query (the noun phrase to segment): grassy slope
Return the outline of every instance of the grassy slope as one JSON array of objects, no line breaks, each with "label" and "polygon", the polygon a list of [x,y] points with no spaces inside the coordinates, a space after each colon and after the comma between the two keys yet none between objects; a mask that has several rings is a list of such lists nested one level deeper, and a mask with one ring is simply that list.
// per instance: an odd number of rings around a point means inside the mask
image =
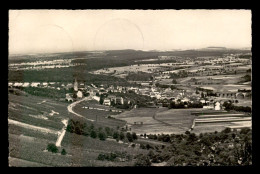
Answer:
[{"label": "grassy slope", "polygon": [[[133,157],[135,155],[141,153],[147,154],[147,150],[143,150],[138,148],[132,148],[127,145],[109,141],[102,141],[98,139],[93,139],[89,137],[81,136],[66,132],[65,136],[62,142],[62,147],[58,149],[60,153],[63,147],[69,154],[65,156],[58,154],[53,154],[49,152],[44,152],[48,143],[55,143],[57,139],[57,135],[44,133],[24,128],[10,124],[8,129],[9,135],[9,147],[10,157],[15,158],[10,161],[10,164],[14,166],[92,166],[132,166],[134,162],[133,160],[122,162],[113,162],[96,160],[100,153],[106,153],[118,151],[125,152]],[[61,120],[65,118],[74,118],[72,114],[67,114],[67,107],[68,103],[54,101],[48,98],[38,97],[29,95],[26,97],[25,95],[17,96],[9,93],[9,119],[14,119],[22,122],[47,128],[51,127],[59,130],[63,127]],[[102,126],[111,126],[115,128],[118,125],[124,124],[124,121],[105,119],[104,115],[99,117],[102,119]],[[50,120],[46,120],[34,118],[32,119],[28,114],[33,114],[36,116],[41,114],[45,114]],[[60,113],[59,115],[49,116],[48,115],[52,109],[53,110]],[[40,104],[36,104],[44,100],[47,102]],[[103,110],[98,112],[104,112]],[[27,108],[32,108],[31,110]]]},{"label": "grassy slope", "polygon": [[110,127],[116,129],[118,125],[120,127],[126,124],[125,123],[125,122],[121,120],[116,119],[112,119],[106,118],[107,116],[112,115],[112,116],[118,113],[107,111],[103,111],[91,109],[92,110],[88,109],[82,108],[83,106],[87,107],[88,106],[97,108],[101,108],[103,107],[98,104],[93,104],[93,102],[90,104],[87,103],[89,102],[82,102],[74,107],[73,110],[78,113],[86,117],[87,118],[91,119],[96,120],[97,117],[97,122],[94,123],[95,125],[103,127]]}]

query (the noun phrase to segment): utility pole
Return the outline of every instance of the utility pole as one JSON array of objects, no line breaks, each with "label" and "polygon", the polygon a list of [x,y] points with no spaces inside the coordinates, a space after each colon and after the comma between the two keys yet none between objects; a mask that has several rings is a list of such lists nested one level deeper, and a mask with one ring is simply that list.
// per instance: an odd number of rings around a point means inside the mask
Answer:
[{"label": "utility pole", "polygon": [[97,121],[97,114],[96,116],[96,123]]}]

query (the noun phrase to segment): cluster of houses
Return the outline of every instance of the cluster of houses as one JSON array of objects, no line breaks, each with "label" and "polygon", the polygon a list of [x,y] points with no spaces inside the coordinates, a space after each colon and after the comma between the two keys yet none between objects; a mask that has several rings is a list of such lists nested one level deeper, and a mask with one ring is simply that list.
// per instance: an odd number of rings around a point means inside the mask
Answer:
[{"label": "cluster of houses", "polygon": [[13,63],[9,64],[9,69],[12,70],[37,70],[42,69],[59,68],[64,68],[68,67],[82,65],[86,65],[83,63],[72,63],[72,60],[74,59],[55,59],[57,60],[46,61],[48,60],[43,61],[27,62],[17,63]]},{"label": "cluster of houses", "polygon": [[57,83],[53,82],[48,82],[50,83],[45,82],[39,83],[41,82],[34,82],[30,83],[26,82],[24,83],[10,83],[7,85],[17,87],[17,86],[26,87],[49,87],[54,88],[59,90],[62,88],[73,88],[73,93],[66,93],[66,101],[72,102],[76,99],[83,98],[85,93],[90,93],[96,101],[100,101],[100,97],[95,94],[100,94],[98,95],[111,93],[104,99],[103,104],[109,106],[113,103],[121,105],[125,102],[131,102],[128,100],[126,100],[122,97],[118,97],[112,94],[117,92],[122,93],[130,92],[130,91],[140,95],[148,96],[152,98],[155,98],[159,100],[169,100],[177,102],[181,101],[182,102],[201,102],[209,105],[213,105],[207,101],[201,100],[200,94],[195,94],[195,92],[186,92],[186,90],[173,90],[170,88],[161,88],[153,86],[131,87],[115,86],[111,85],[107,87],[101,86],[97,87],[93,84],[87,86],[83,83],[78,83],[76,78],[74,84],[68,83],[67,85],[63,84],[58,84],[61,86],[57,87]]},{"label": "cluster of houses", "polygon": [[8,85],[8,87],[35,87],[50,88],[59,90],[61,89],[57,83],[55,82],[9,82]]},{"label": "cluster of houses", "polygon": [[[204,64],[213,65],[226,65],[226,67],[238,67],[236,66],[241,64],[240,63],[248,65],[251,65],[252,63],[251,59],[242,59],[237,57],[241,54],[231,54],[229,55],[224,55],[224,57],[215,57],[217,58],[211,57],[197,57],[195,61],[194,60],[195,64],[200,65],[206,65]],[[236,64],[237,63],[239,64]]]},{"label": "cluster of houses", "polygon": [[67,94],[66,95],[66,100],[68,101],[72,101],[76,99],[77,98],[81,98],[84,96],[84,92],[86,92],[92,95],[95,100],[100,101],[100,95],[103,94],[108,94],[106,98],[103,99],[103,105],[105,105],[110,106],[112,103],[121,105],[125,103],[126,101],[129,105],[130,104],[130,100],[119,97],[112,94],[115,93],[130,93],[132,92],[137,94],[140,95],[148,96],[152,98],[156,98],[158,100],[171,100],[177,102],[177,101],[188,102],[193,102],[198,101],[200,100],[200,96],[199,94],[195,94],[195,92],[187,92],[184,90],[173,90],[170,88],[160,88],[155,86],[129,87],[116,86],[111,85],[107,87],[104,87],[104,85],[99,85],[101,86],[97,87],[93,84],[89,86],[83,87],[84,84],[79,83],[75,80],[73,87],[74,91],[73,93]]},{"label": "cluster of houses", "polygon": [[113,101],[116,105],[117,104],[121,105],[124,104],[124,99],[121,97],[117,97],[113,95],[109,95],[108,97],[104,99],[103,104],[107,106],[110,106],[112,103]]}]

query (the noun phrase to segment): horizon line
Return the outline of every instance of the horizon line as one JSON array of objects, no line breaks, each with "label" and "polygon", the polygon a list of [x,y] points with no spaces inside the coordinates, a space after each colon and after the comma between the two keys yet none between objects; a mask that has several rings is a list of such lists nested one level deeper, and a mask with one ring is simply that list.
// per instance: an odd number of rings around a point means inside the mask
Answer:
[{"label": "horizon line", "polygon": [[117,49],[101,50],[82,50],[68,51],[50,52],[37,52],[17,53],[12,53],[8,52],[8,55],[22,55],[39,54],[58,54],[65,53],[82,52],[98,52],[115,51],[131,50],[136,51],[145,51],[143,52],[151,51],[166,52],[175,51],[179,51],[196,50],[209,49],[213,48],[228,49],[251,49],[252,47],[253,46],[243,47],[232,47],[214,46],[209,46],[207,47],[195,48],[177,49],[148,49],[150,50],[142,49]]}]

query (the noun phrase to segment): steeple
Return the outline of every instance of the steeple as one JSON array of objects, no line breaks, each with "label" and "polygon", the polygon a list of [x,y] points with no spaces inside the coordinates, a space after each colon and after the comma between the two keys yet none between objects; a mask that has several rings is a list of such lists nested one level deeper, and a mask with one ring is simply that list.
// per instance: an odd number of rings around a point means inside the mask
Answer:
[{"label": "steeple", "polygon": [[75,77],[74,87],[74,91],[78,91],[78,83],[76,78]]}]

